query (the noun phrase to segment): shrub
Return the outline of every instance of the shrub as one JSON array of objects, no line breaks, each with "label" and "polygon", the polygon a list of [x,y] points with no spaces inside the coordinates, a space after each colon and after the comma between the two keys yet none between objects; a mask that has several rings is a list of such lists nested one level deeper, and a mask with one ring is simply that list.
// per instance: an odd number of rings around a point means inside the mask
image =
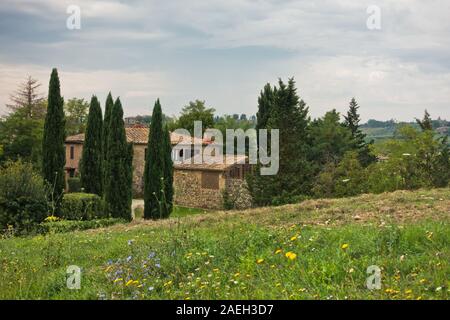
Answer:
[{"label": "shrub", "polygon": [[81,183],[80,178],[76,177],[71,177],[70,179],[69,177],[67,181],[68,185],[68,192],[73,193],[77,193],[81,192]]},{"label": "shrub", "polygon": [[93,194],[81,193],[69,193],[64,196],[62,204],[61,209],[60,217],[67,220],[90,220],[107,217],[106,210],[104,210],[104,203],[102,199],[97,195]]},{"label": "shrub", "polygon": [[14,228],[18,233],[23,234],[32,232],[36,226],[44,220],[48,212],[47,198],[43,180],[40,175],[35,172],[31,164],[19,160],[15,162],[7,162],[4,167],[0,170],[0,229]]},{"label": "shrub", "polygon": [[41,223],[40,228],[40,232],[44,234],[49,233],[61,233],[91,229],[106,227],[116,224],[121,223],[126,223],[125,219],[113,218],[107,218],[105,219],[101,219],[86,221],[73,221],[68,220],[54,221]]}]

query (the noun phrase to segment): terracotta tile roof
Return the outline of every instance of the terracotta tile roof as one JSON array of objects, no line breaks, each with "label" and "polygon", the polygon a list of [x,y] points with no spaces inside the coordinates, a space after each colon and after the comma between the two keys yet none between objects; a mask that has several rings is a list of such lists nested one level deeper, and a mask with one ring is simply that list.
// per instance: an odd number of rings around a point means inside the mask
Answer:
[{"label": "terracotta tile roof", "polygon": [[[125,128],[127,140],[128,142],[132,142],[136,144],[147,144],[147,141],[149,133],[149,128],[143,127],[128,127],[130,128]],[[171,132],[171,144],[174,145],[180,142],[186,143],[188,144],[197,143],[208,144],[212,141],[204,139],[202,140],[197,138],[193,138],[189,136],[185,136]],[[83,134],[76,134],[78,135],[73,135],[66,138],[66,143],[83,143],[85,135]]]},{"label": "terracotta tile roof", "polygon": [[233,159],[233,155],[224,155],[224,159],[223,163],[206,164],[205,162],[201,163],[195,163],[195,159],[198,159],[199,156],[197,156],[192,159],[192,163],[174,163],[174,168],[181,170],[204,170],[219,171],[223,171],[237,164],[245,164],[247,160],[247,156],[243,155],[236,155]]}]

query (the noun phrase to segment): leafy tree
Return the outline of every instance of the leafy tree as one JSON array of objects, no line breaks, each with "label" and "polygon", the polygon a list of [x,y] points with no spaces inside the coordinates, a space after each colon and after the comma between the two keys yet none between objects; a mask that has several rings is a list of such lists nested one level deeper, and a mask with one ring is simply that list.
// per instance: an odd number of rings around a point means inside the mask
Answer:
[{"label": "leafy tree", "polygon": [[107,155],[108,149],[109,129],[111,120],[111,114],[114,104],[112,96],[110,91],[106,99],[105,108],[104,119],[102,129],[102,152],[103,156],[102,161],[103,179],[102,184],[104,188],[107,184],[107,179],[108,175],[106,170],[108,166],[108,159]]},{"label": "leafy tree", "polygon": [[417,123],[423,131],[432,130],[433,130],[432,120],[427,110],[425,110],[423,119],[421,120],[420,120],[416,118],[416,121]]},{"label": "leafy tree", "polygon": [[145,219],[153,219],[164,218],[169,215],[172,206],[170,201],[173,196],[172,188],[168,186],[173,183],[171,160],[169,162],[168,158],[171,153],[169,145],[170,144],[167,129],[163,129],[161,104],[158,98],[155,104],[153,110],[151,128],[150,126],[144,173],[144,215]]},{"label": "leafy tree", "polygon": [[85,191],[85,192],[99,195],[102,196],[102,182],[103,178],[102,165],[102,113],[100,105],[96,96],[92,96],[90,104],[89,115],[88,117],[82,156],[80,163],[81,184]]},{"label": "leafy tree", "polygon": [[65,106],[66,116],[66,135],[73,135],[85,132],[86,123],[88,112],[89,107],[89,103],[83,99],[73,98],[68,100]]},{"label": "leafy tree", "polygon": [[60,83],[57,70],[55,67],[52,71],[49,84],[48,101],[48,108],[45,120],[42,146],[43,154],[43,162],[42,167],[44,181],[52,188],[49,197],[55,211],[59,210],[62,199],[64,187],[65,145],[64,147],[65,135],[65,121],[63,105],[64,101],[60,93]]},{"label": "leafy tree", "polygon": [[376,161],[376,157],[371,153],[371,149],[370,145],[374,142],[366,143],[366,135],[361,131],[360,126],[360,116],[358,112],[359,106],[354,97],[352,99],[349,105],[349,109],[346,116],[343,117],[345,118],[344,125],[350,130],[354,145],[354,149],[358,150],[360,162],[365,166],[366,166],[375,161]]},{"label": "leafy tree", "polygon": [[40,168],[42,161],[42,141],[45,116],[47,108],[47,102],[42,96],[38,89],[42,85],[36,80],[30,77],[11,95],[11,103],[6,105],[10,109],[11,113],[3,117],[0,122],[0,145],[2,148],[0,155],[0,161],[13,160],[21,159],[27,161],[31,161],[36,168]]},{"label": "leafy tree", "polygon": [[311,125],[312,153],[311,151],[312,159],[320,171],[321,167],[327,163],[332,162],[336,164],[340,162],[345,152],[352,150],[353,146],[353,142],[351,132],[348,128],[340,123],[340,114],[333,109],[333,110],[326,113],[323,118],[315,119]]},{"label": "leafy tree", "polygon": [[130,159],[131,155],[130,148],[127,143],[124,123],[123,118],[123,109],[119,98],[117,98],[112,109],[110,122],[108,130],[108,136],[107,167],[105,169],[107,177],[107,183],[105,186],[105,199],[111,216],[117,218],[122,218],[128,220],[132,220],[131,209],[131,190],[132,186],[130,177],[131,163]]},{"label": "leafy tree", "polygon": [[215,108],[207,108],[205,105],[205,101],[195,100],[194,102],[190,101],[188,106],[183,107],[182,111],[177,123],[177,128],[183,128],[194,134],[194,121],[202,121],[203,131],[209,128],[213,128],[214,124],[214,116]]}]

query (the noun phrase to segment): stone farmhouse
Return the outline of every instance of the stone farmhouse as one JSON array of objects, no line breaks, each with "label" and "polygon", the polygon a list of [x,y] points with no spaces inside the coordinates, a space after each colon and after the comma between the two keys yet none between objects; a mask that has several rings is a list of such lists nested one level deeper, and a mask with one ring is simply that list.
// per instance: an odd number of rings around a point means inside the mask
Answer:
[{"label": "stone farmhouse", "polygon": [[[229,156],[223,164],[196,164],[195,162],[174,164],[174,200],[175,204],[188,207],[196,207],[210,209],[218,209],[223,208],[223,194],[225,190],[235,197],[239,208],[248,207],[250,204],[249,196],[243,189],[245,182],[244,178],[251,168],[246,162],[246,156],[239,155],[230,161]],[[133,188],[134,196],[140,198],[143,193],[143,179],[149,129],[140,125],[125,128],[128,143],[133,143]],[[66,163],[65,168],[66,182],[69,177],[76,177],[79,173],[79,166],[84,140],[84,133],[66,137],[65,145],[66,149]],[[200,144],[204,147],[213,142],[206,140],[198,141],[191,137],[171,133],[172,157],[174,161],[198,156],[199,150],[195,153],[193,147],[194,143]]]}]

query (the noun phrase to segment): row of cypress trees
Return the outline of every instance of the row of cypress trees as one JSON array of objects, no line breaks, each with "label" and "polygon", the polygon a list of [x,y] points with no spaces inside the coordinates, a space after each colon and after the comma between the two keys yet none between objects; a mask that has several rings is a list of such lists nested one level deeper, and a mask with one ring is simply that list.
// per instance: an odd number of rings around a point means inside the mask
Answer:
[{"label": "row of cypress trees", "polygon": [[[91,99],[82,155],[80,163],[81,184],[85,192],[99,195],[104,197],[107,210],[110,216],[131,220],[133,144],[127,142],[123,114],[123,109],[120,99],[113,100],[111,93],[106,98],[105,115],[103,120],[100,104],[96,96]],[[173,194],[173,166],[171,155],[170,135],[167,126],[163,127],[161,106],[158,98],[155,104],[149,137],[145,167],[144,189],[145,197],[145,218],[155,219],[169,216],[172,210]],[[60,83],[57,69],[53,69],[50,78],[48,98],[48,108],[44,126],[43,145],[43,177],[50,188],[49,199],[53,206],[53,213],[58,213],[64,193],[65,139],[65,129],[64,102],[60,92]]]}]

